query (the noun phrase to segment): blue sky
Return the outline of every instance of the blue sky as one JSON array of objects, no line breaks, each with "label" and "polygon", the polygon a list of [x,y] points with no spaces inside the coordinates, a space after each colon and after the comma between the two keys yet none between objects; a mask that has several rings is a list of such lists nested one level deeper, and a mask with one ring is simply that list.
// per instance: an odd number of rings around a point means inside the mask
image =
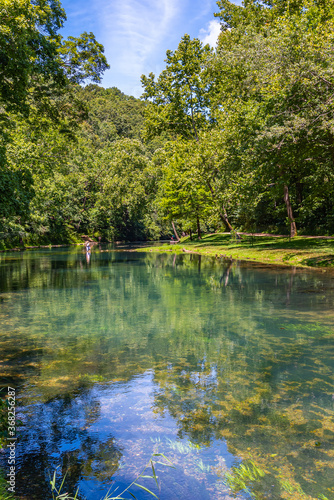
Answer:
[{"label": "blue sky", "polygon": [[95,35],[97,40],[104,45],[106,56],[111,67],[104,75],[102,85],[106,87],[117,87],[126,94],[139,97],[142,92],[140,81],[140,76],[152,72],[158,75],[164,68],[164,60],[167,49],[175,50],[182,36],[187,32],[192,38],[197,37],[205,42],[214,45],[219,29],[219,20],[213,17],[213,13],[219,11],[215,0],[63,0],[62,4],[67,14],[67,21],[61,33],[65,38],[69,35],[77,36],[84,31],[92,31]]}]

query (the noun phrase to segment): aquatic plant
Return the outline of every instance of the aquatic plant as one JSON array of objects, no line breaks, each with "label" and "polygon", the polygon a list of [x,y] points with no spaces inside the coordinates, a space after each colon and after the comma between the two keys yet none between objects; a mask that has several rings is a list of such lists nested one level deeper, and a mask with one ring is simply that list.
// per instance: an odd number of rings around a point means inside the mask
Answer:
[{"label": "aquatic plant", "polygon": [[[196,450],[197,452],[201,450],[202,446],[199,445],[195,443],[195,444],[190,441],[184,442],[177,440],[173,440],[169,438],[167,438],[163,441],[165,448],[168,447],[172,450],[176,451],[181,454],[187,454],[192,452]],[[150,440],[156,444],[161,444],[162,442],[161,438],[159,437],[157,438],[150,438]]]},{"label": "aquatic plant", "polygon": [[7,481],[2,471],[0,471],[0,500],[14,500],[14,497],[12,493],[7,491],[8,485]]},{"label": "aquatic plant", "polygon": [[196,463],[196,466],[201,472],[205,472],[209,473],[211,469],[212,468],[208,465],[204,464],[203,460],[202,459],[198,459],[200,460]]},{"label": "aquatic plant", "polygon": [[176,451],[181,454],[188,454],[191,450],[189,443],[182,443],[184,442],[168,439],[166,440],[168,445],[171,449]]},{"label": "aquatic plant", "polygon": [[[136,499],[137,497],[129,490],[134,486],[138,487],[159,500],[159,497],[152,491],[138,482],[141,479],[151,479],[155,481],[158,490],[160,490],[157,473],[154,465],[159,464],[169,467],[175,468],[171,461],[162,453],[154,453],[149,461],[145,466],[141,473],[136,477],[134,481],[121,492],[115,496],[118,486],[112,493],[110,489],[102,500],[125,500],[124,494],[128,493],[132,498]],[[56,486],[56,472],[55,470],[53,476],[50,482],[53,500],[77,500],[79,489],[77,489],[74,498],[67,493],[61,493],[67,474],[65,474],[58,489]],[[145,474],[148,468],[152,470],[152,475]],[[156,459],[159,457],[163,458],[165,462]]]},{"label": "aquatic plant", "polygon": [[288,492],[291,495],[295,493],[299,493],[297,494],[307,497],[299,484],[292,484],[292,482],[290,480],[286,479],[281,479],[280,483],[284,491]]},{"label": "aquatic plant", "polygon": [[7,404],[5,399],[0,399],[0,449],[2,449],[6,439],[8,422],[7,421]]},{"label": "aquatic plant", "polygon": [[226,483],[231,489],[235,493],[236,493],[242,490],[246,491],[247,493],[251,495],[250,487],[252,483],[260,478],[265,476],[265,472],[261,469],[255,465],[255,463],[250,460],[246,463],[242,463],[237,466],[232,467],[232,473],[226,472],[225,477]]},{"label": "aquatic plant", "polygon": [[74,497],[71,496],[67,493],[62,493],[61,494],[67,474],[66,472],[65,474],[59,487],[60,488],[57,488],[56,483],[56,475],[57,469],[53,472],[53,476],[51,480],[50,481],[52,496],[53,500],[76,500],[77,498],[78,492],[78,488],[77,490]]}]

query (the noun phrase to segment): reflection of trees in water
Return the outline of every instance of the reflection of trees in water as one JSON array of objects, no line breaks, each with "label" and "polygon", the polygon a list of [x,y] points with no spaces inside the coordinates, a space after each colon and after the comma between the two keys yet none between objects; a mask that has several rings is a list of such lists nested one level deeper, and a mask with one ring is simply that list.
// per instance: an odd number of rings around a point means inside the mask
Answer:
[{"label": "reflection of trees in water", "polygon": [[100,417],[99,403],[90,397],[88,391],[82,391],[74,396],[68,395],[50,402],[45,405],[39,405],[38,409],[34,406],[27,408],[24,417],[27,422],[24,426],[18,442],[19,469],[17,476],[17,494],[21,494],[30,499],[48,498],[50,494],[49,477],[58,466],[61,477],[67,473],[64,491],[75,492],[78,483],[82,477],[93,478],[103,481],[109,481],[118,469],[122,453],[112,436],[108,436],[101,442],[101,437],[88,432],[89,427]]},{"label": "reflection of trees in water", "polygon": [[[155,399],[155,411],[159,413],[169,412],[178,422],[180,437],[188,436],[193,442],[208,445],[215,439],[226,439],[231,452],[246,459],[251,459],[268,473],[253,487],[253,491],[264,496],[259,498],[282,498],[282,478],[302,487],[307,494],[317,497],[321,493],[331,498],[329,490],[333,493],[333,400],[333,376],[330,370],[331,356],[322,361],[323,349],[312,345],[289,346],[284,344],[284,337],[272,344],[272,353],[269,352],[270,340],[259,345],[259,338],[253,340],[249,339],[246,352],[234,343],[220,350],[218,355],[208,354],[206,363],[175,365],[155,372],[155,380],[160,384]],[[255,364],[252,351],[263,347],[264,351]]]},{"label": "reflection of trees in water", "polygon": [[[153,367],[158,388],[155,397],[155,412],[168,411],[178,422],[180,436],[189,436],[193,442],[208,445],[215,439],[227,439],[230,451],[245,458],[252,457],[255,463],[274,474],[265,476],[258,488],[267,491],[265,498],[281,498],[279,473],[302,486],[303,490],[311,495],[321,492],[328,497],[333,460],[330,450],[333,446],[333,331],[333,315],[324,316],[322,311],[332,311],[334,294],[329,280],[321,275],[298,271],[293,273],[261,267],[247,268],[239,264],[191,255],[144,255],[103,253],[99,256],[96,252],[89,268],[79,266],[84,255],[74,253],[68,258],[62,254],[35,260],[29,256],[12,262],[0,276],[5,292],[1,313],[4,327],[0,347],[7,352],[1,374],[13,381],[21,369],[21,381],[34,385],[23,396],[28,402],[37,399],[46,401],[59,395],[74,394],[97,381],[126,380]],[[113,470],[114,458],[119,453],[111,440],[110,455],[107,438],[101,445],[87,436],[81,428],[75,428],[80,444],[73,452],[61,452],[64,469],[67,460],[73,470],[73,485],[81,474],[100,474],[104,477]],[[50,443],[46,430],[36,454],[36,463],[45,470],[45,455],[58,446],[54,431]],[[55,409],[54,428],[67,439]]]}]

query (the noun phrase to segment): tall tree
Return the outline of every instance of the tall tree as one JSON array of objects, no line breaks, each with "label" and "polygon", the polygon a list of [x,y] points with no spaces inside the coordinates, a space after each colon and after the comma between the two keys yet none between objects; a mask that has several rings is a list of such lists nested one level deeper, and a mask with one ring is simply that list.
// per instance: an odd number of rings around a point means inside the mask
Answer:
[{"label": "tall tree", "polygon": [[179,140],[169,145],[169,153],[165,157],[160,184],[159,203],[164,217],[172,222],[176,219],[181,225],[183,230],[188,231],[197,231],[198,238],[201,238],[201,222],[208,222],[213,211],[213,200],[208,185],[203,178],[203,174],[201,171],[201,164],[196,163],[197,158],[194,154],[193,148],[194,144],[187,140]]},{"label": "tall tree", "polygon": [[154,73],[150,73],[148,77],[142,75],[141,80],[144,88],[143,99],[150,101],[146,113],[146,130],[149,138],[167,131],[173,139],[179,136],[198,140],[199,130],[213,122],[210,113],[210,91],[211,83],[206,77],[205,66],[213,50],[207,45],[203,46],[199,39],[192,39],[186,33],[182,38],[175,52],[168,50],[166,54],[166,69],[162,71],[156,82]]},{"label": "tall tree", "polygon": [[[147,137],[151,137],[165,132],[173,139],[185,139],[198,143],[190,146],[187,155],[189,163],[194,169],[192,173],[188,170],[190,177],[197,178],[202,173],[201,185],[208,189],[214,205],[219,198],[215,190],[215,184],[209,181],[208,170],[208,164],[196,170],[195,164],[198,164],[198,159],[192,158],[191,148],[197,151],[201,132],[212,128],[215,122],[212,110],[212,97],[213,81],[208,76],[207,69],[208,63],[213,55],[213,50],[207,45],[203,46],[198,39],[192,39],[186,34],[181,40],[176,51],[166,51],[166,69],[161,73],[156,82],[153,72],[148,77],[142,76],[142,82],[144,89],[143,98],[150,101],[145,113]],[[226,213],[226,209],[222,206],[219,212],[222,221],[228,229],[232,229]],[[180,198],[180,187],[172,196],[167,197],[171,200]],[[185,209],[185,204],[183,203],[178,207],[169,210],[169,214],[179,212],[182,205]],[[185,182],[182,191],[187,191],[187,182],[183,176]],[[195,205],[195,189],[191,189],[188,193],[193,193]],[[187,214],[191,203],[187,203]],[[185,147],[180,142],[180,149]],[[205,154],[200,157],[205,161]],[[171,161],[170,165],[177,164]],[[200,206],[202,202],[196,205]]]},{"label": "tall tree", "polygon": [[9,160],[6,153],[9,142],[15,138],[13,130],[22,119],[27,120],[32,128],[32,136],[38,128],[46,128],[52,123],[57,123],[61,132],[70,132],[84,110],[77,98],[75,84],[89,77],[98,82],[103,71],[109,67],[103,53],[103,46],[97,43],[93,34],[84,34],[77,39],[73,38],[64,43],[58,32],[67,18],[59,0],[0,0],[0,187],[1,191],[0,216],[7,218],[26,215],[30,200],[33,193],[32,184],[32,173],[29,167],[13,161],[13,155]]},{"label": "tall tree", "polygon": [[[221,34],[216,57],[217,94],[226,111],[226,102],[230,101],[229,114],[234,113],[236,117],[244,115],[249,125],[249,134],[245,136],[242,155],[244,168],[247,164],[258,172],[254,177],[274,187],[284,200],[291,237],[296,234],[295,212],[302,215],[302,191],[310,198],[314,192],[314,208],[317,203],[318,182],[321,178],[327,192],[332,192],[332,129],[333,125],[332,84],[333,65],[329,54],[333,43],[332,20],[329,9],[311,2],[292,2],[295,7],[293,15],[288,2],[268,2],[267,6],[254,2],[245,2],[244,7],[236,7],[225,1],[219,4],[225,7],[221,14],[225,29]],[[265,12],[267,22],[259,23],[253,19],[253,12],[255,8]],[[237,25],[238,16],[242,16],[243,22]]]},{"label": "tall tree", "polygon": [[59,37],[57,33],[66,19],[65,12],[62,8],[59,0],[36,0],[32,1],[20,0],[0,0],[0,92],[1,106],[7,110],[25,110],[28,92],[32,77],[40,75],[44,77],[51,77],[59,82],[64,82],[64,74],[58,61],[57,52],[59,45]]}]

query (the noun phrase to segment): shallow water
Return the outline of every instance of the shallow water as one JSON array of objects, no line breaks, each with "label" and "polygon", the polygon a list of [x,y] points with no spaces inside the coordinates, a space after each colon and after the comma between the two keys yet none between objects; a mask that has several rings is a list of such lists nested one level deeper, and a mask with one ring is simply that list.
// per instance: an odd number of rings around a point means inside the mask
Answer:
[{"label": "shallow water", "polygon": [[[119,252],[95,247],[89,263],[82,249],[61,249],[2,254],[0,264],[1,365],[0,372],[2,385],[16,387],[21,424],[16,449],[17,467],[16,492],[30,500],[50,498],[49,477],[58,466],[59,477],[67,471],[66,490],[74,493],[78,485],[81,498],[101,500],[110,488],[119,487],[117,495],[139,474],[154,452],[164,453],[174,464],[175,468],[158,465],[161,499],[228,499],[232,495],[227,483],[238,489],[238,472],[229,483],[225,474],[230,468],[242,463],[253,471],[253,478],[242,477],[246,489],[238,493],[239,498],[279,499],[284,498],[334,498],[334,381],[333,370],[334,348],[334,278],[320,272],[288,270],[220,261],[193,255],[159,255],[148,253]],[[153,479],[141,479],[140,483],[158,493]],[[130,489],[140,499],[153,498],[137,487]],[[7,457],[3,452],[0,463],[6,473]]]}]

